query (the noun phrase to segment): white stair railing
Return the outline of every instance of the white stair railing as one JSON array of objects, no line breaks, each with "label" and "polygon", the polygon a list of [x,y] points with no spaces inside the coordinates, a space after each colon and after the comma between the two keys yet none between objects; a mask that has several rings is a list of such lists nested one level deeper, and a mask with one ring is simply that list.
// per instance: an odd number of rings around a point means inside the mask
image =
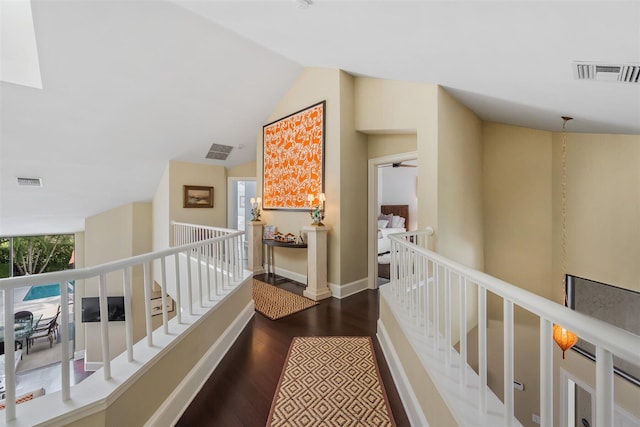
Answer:
[{"label": "white stair railing", "polygon": [[[176,314],[178,325],[183,324],[182,311],[192,314],[196,311],[190,298],[185,305],[180,295],[184,289],[190,295],[197,294],[199,308],[209,308],[213,305],[211,291],[215,292],[218,302],[242,280],[242,260],[239,248],[244,232],[185,224],[174,224],[177,245],[171,248],[87,268],[4,279],[0,279],[0,290],[4,295],[4,342],[15,342],[14,292],[17,288],[92,279],[97,280],[100,309],[100,326],[104,381],[111,380],[111,366],[107,300],[107,288],[110,280],[114,280],[114,273],[121,277],[125,303],[125,344],[129,363],[135,359],[132,329],[131,300],[132,286],[140,285],[131,283],[132,267],[141,266],[144,272],[143,282],[145,305],[146,344],[149,348],[154,346],[151,305],[151,288],[154,280],[152,266],[154,262],[160,263],[160,277],[157,281],[161,286],[163,334],[170,335],[167,305],[167,289],[171,289],[177,307]],[[5,419],[7,423],[16,419],[16,397],[15,350],[13,345],[5,345]],[[70,303],[67,286],[61,286],[60,361],[68,361],[71,356],[69,350],[69,307]],[[61,363],[61,401],[70,401],[72,394],[69,363]],[[202,271],[206,267],[206,288]],[[207,297],[203,296],[202,289],[208,289]],[[167,275],[169,270],[175,270],[175,275]],[[195,268],[197,280],[192,280]]]},{"label": "white stair railing", "polygon": [[[640,366],[640,337],[629,332],[570,309],[503,281],[455,262],[426,249],[428,232],[411,232],[391,235],[391,284],[381,290],[382,296],[401,309],[396,312],[405,319],[406,325],[432,343],[433,354],[439,355],[444,370],[452,368],[454,359],[459,368],[457,382],[460,390],[472,389],[468,375],[470,368],[467,363],[467,308],[470,303],[468,295],[473,288],[477,290],[478,336],[478,381],[475,413],[482,416],[487,414],[488,389],[487,384],[487,290],[503,299],[504,357],[503,413],[501,417],[505,426],[519,423],[514,417],[513,381],[514,377],[514,304],[539,317],[540,327],[540,417],[542,426],[553,426],[553,349],[552,328],[554,324],[560,324],[596,346],[596,426],[613,426],[614,401],[612,356],[616,356]],[[453,332],[451,326],[453,317],[458,314],[459,353],[452,345]],[[453,290],[457,291],[459,309],[454,314],[451,297]]]}]

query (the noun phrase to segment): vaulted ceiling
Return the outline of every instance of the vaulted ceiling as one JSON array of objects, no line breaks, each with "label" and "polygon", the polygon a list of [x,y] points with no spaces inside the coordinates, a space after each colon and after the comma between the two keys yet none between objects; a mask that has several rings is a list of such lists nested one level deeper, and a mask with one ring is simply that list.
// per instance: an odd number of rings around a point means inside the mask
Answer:
[{"label": "vaulted ceiling", "polygon": [[[640,63],[640,2],[454,1],[346,1],[316,0],[305,9],[296,1],[81,1],[33,0],[32,10],[42,89],[0,82],[0,235],[81,231],[86,217],[124,203],[151,200],[167,162],[172,159],[232,166],[255,159],[256,135],[274,107],[305,66],[340,68],[357,75],[440,84],[483,119],[539,129],[560,130],[560,115],[574,116],[570,131],[640,134],[640,84],[575,81],[570,62]],[[235,146],[226,162],[204,159],[212,143]],[[42,188],[17,187],[17,176],[43,177]]]}]

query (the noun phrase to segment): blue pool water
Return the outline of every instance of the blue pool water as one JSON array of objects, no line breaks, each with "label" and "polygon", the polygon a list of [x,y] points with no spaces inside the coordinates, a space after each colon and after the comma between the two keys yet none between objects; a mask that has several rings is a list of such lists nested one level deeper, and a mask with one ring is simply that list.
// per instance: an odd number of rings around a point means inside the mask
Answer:
[{"label": "blue pool water", "polygon": [[32,286],[23,299],[23,301],[27,301],[46,298],[52,297],[60,295],[60,285],[57,283],[53,284],[34,286]]}]

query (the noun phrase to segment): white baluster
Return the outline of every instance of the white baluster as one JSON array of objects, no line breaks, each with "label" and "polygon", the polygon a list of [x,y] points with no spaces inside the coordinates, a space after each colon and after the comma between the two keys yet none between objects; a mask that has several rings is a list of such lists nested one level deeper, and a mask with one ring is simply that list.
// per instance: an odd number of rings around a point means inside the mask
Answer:
[{"label": "white baluster", "polygon": [[614,373],[613,368],[613,357],[611,353],[600,345],[596,345],[596,426],[614,426],[614,398],[613,377]]},{"label": "white baluster", "polygon": [[145,319],[146,331],[147,345],[152,348],[153,344],[153,335],[151,303],[151,266],[150,262],[145,262],[143,266],[144,278],[144,287],[145,309]]},{"label": "white baluster", "polygon": [[448,269],[446,269],[445,274],[445,349],[445,366],[451,366],[452,333],[451,328],[452,315],[451,298],[451,271]]},{"label": "white baluster", "polygon": [[467,384],[467,321],[466,317],[467,299],[467,279],[463,276],[458,276],[459,294],[459,302],[460,308],[459,312],[460,332],[460,380],[459,380],[461,388],[465,388]]},{"label": "white baluster", "polygon": [[[14,297],[14,288],[4,288],[4,314],[5,334],[4,338],[5,344],[5,406],[5,418],[8,423],[16,419],[16,391],[15,362],[15,348],[13,344],[15,340]],[[7,346],[6,343],[12,343]]]},{"label": "white baluster", "polygon": [[186,258],[187,284],[187,288],[188,304],[189,314],[192,315],[194,314],[193,307],[193,298],[192,291],[193,287],[192,280],[191,252],[192,251],[185,251]]},{"label": "white baluster", "polygon": [[487,326],[486,311],[486,288],[479,286],[478,289],[478,349],[479,371],[480,380],[479,383],[479,412],[486,415],[487,409],[487,343],[486,338],[487,334],[486,330]]},{"label": "white baluster", "polygon": [[176,296],[175,294],[177,309],[176,307],[177,313],[177,320],[178,324],[182,324],[182,312],[181,289],[181,280],[179,263],[179,253],[174,254],[175,273],[176,279],[175,277],[176,289]]},{"label": "white baluster", "polygon": [[125,309],[125,338],[128,357],[128,361],[131,362],[134,360],[133,345],[133,314],[131,300],[131,268],[126,266],[123,270],[123,285]]},{"label": "white baluster", "polygon": [[169,323],[167,307],[167,300],[166,285],[167,281],[165,257],[161,257],[160,262],[161,260],[161,278],[162,282],[161,289],[162,316],[163,320],[163,331],[165,335],[168,335],[169,333],[168,327]]},{"label": "white baluster", "polygon": [[553,356],[552,323],[544,318],[540,318],[540,415],[542,427],[552,427],[554,423],[553,410]]},{"label": "white baluster", "polygon": [[62,345],[61,348],[61,390],[62,400],[65,401],[70,400],[70,362],[71,356],[69,350],[69,303],[68,282],[65,280],[60,280],[60,311],[61,324],[60,337]]},{"label": "white baluster", "polygon": [[505,423],[506,426],[512,426],[514,417],[514,389],[513,385],[514,377],[514,369],[513,350],[514,346],[513,329],[513,303],[507,299],[503,299],[504,324],[503,329],[504,342],[503,351],[503,367],[504,383],[503,383]]},{"label": "white baluster", "polygon": [[101,337],[102,348],[103,370],[105,380],[109,380],[111,378],[110,365],[109,331],[108,328],[108,303],[106,287],[106,274],[101,274],[100,276],[98,289],[99,293],[99,307],[100,315]]}]

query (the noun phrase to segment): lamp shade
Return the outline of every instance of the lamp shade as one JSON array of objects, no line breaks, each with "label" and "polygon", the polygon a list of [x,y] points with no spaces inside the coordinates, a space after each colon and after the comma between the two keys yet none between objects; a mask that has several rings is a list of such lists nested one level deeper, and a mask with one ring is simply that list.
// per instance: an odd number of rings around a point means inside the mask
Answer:
[{"label": "lamp shade", "polygon": [[565,351],[569,349],[575,345],[578,340],[578,336],[574,333],[560,326],[561,325],[554,324],[553,329],[553,336],[554,340],[557,344],[562,350],[562,358],[565,359]]}]

